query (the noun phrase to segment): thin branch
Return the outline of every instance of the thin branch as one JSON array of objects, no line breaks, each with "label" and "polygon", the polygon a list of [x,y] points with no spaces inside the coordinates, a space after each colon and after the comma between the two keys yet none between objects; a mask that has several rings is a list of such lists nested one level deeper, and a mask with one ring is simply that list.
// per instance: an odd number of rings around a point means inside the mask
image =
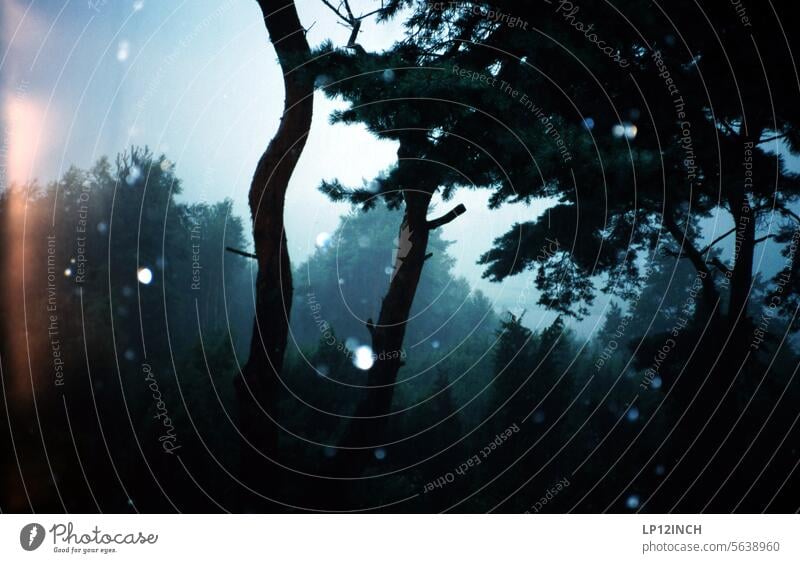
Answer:
[{"label": "thin branch", "polygon": [[226,250],[232,253],[243,256],[248,258],[257,259],[257,255],[240,250],[230,247],[226,247]]},{"label": "thin branch", "polygon": [[726,274],[730,274],[730,269],[722,263],[719,259],[715,257],[708,262],[717,268],[721,271]]},{"label": "thin branch", "polygon": [[342,0],[348,15],[351,22],[355,20],[356,19],[351,9],[349,4],[349,0]]},{"label": "thin branch", "polygon": [[351,20],[349,19],[340,12],[338,8],[334,7],[328,0],[320,0],[329,8],[344,22],[349,25],[351,24]]},{"label": "thin branch", "polygon": [[371,16],[379,13],[385,11],[385,7],[382,7],[365,14],[360,15],[358,19],[365,19]]},{"label": "thin branch", "polygon": [[446,224],[452,221],[462,214],[466,212],[466,207],[462,204],[460,204],[446,214],[436,219],[427,222],[426,226],[428,230],[433,230]]},{"label": "thin branch", "polygon": [[787,136],[786,134],[780,134],[782,135],[777,135],[769,138],[760,140],[756,143],[754,144],[758,145],[764,143],[765,143],[783,138]]},{"label": "thin branch", "polygon": [[733,227],[728,231],[715,239],[713,241],[700,251],[700,255],[704,254],[712,248],[716,244],[736,231],[736,227]]},{"label": "thin branch", "polygon": [[777,234],[772,234],[766,235],[760,238],[754,240],[754,244],[756,244],[766,241],[764,240],[772,239],[777,237]]},{"label": "thin branch", "polygon": [[662,220],[664,226],[673,237],[677,243],[679,243],[680,252],[685,253],[692,263],[697,271],[703,272],[709,274],[710,272],[701,254],[688,237],[686,232],[682,231],[672,216],[666,213]]},{"label": "thin branch", "polygon": [[735,132],[727,121],[719,121],[720,125],[722,125],[725,129],[728,134],[735,137],[736,133]]}]

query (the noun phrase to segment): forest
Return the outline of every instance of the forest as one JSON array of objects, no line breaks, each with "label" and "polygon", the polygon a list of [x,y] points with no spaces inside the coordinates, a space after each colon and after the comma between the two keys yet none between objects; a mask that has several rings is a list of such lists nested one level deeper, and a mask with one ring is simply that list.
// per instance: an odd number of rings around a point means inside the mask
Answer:
[{"label": "forest", "polygon": [[[799,439],[800,221],[800,80],[792,53],[798,40],[789,0],[738,8],[726,2],[664,6],[640,1],[430,2],[419,0],[245,0],[281,77],[277,127],[252,140],[261,158],[244,164],[250,180],[222,178],[217,201],[180,175],[181,154],[131,141],[88,165],[73,164],[53,180],[9,182],[0,189],[0,258],[6,274],[0,280],[1,506],[3,512],[96,513],[230,512],[795,513],[800,507]],[[318,185],[300,185],[292,179],[316,163],[303,156],[320,124],[362,128],[375,140],[396,147],[395,163],[356,184],[321,170]],[[295,257],[287,199],[304,190],[324,195],[336,229],[318,233],[305,256]],[[465,241],[453,232],[494,232],[474,207],[481,193],[499,234],[464,268]],[[311,12],[346,30],[347,41],[310,42]],[[403,32],[387,49],[374,49],[361,38],[390,24]],[[513,207],[526,218],[506,225],[504,211]]]}]

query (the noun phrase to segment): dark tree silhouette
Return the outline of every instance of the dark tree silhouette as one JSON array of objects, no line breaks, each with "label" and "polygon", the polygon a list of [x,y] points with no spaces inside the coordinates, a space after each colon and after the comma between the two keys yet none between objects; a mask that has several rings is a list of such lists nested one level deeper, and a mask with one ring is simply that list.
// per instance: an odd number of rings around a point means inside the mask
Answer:
[{"label": "dark tree silhouette", "polygon": [[309,61],[311,53],[304,29],[300,23],[294,3],[280,0],[258,0],[269,36],[275,49],[284,78],[284,110],[278,130],[258,162],[251,184],[249,198],[258,271],[256,283],[256,308],[249,356],[240,378],[236,380],[239,400],[242,431],[249,443],[243,446],[242,472],[251,481],[268,477],[263,472],[275,466],[263,463],[263,456],[273,457],[276,453],[278,429],[265,412],[274,411],[287,340],[289,318],[293,292],[291,270],[284,227],[284,203],[289,182],[306,142],[313,115],[314,75],[303,65]]}]

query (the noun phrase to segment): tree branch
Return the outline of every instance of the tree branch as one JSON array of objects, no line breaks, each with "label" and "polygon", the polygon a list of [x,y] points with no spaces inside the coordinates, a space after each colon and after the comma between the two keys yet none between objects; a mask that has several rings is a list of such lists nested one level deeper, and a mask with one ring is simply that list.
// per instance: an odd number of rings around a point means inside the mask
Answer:
[{"label": "tree branch", "polygon": [[777,234],[770,234],[754,240],[754,244],[756,244],[766,241],[764,240],[772,239],[777,237]]},{"label": "tree branch", "polygon": [[720,123],[725,129],[728,134],[732,136],[735,136],[736,134],[732,127],[726,122],[728,121],[721,121],[717,122]]},{"label": "tree branch", "polygon": [[786,137],[786,134],[780,134],[782,135],[777,135],[769,138],[760,140],[756,143],[754,144],[758,145],[783,138]]},{"label": "tree branch", "polygon": [[728,231],[722,235],[721,235],[715,239],[704,248],[699,251],[701,255],[706,253],[708,251],[716,244],[736,231],[736,227],[733,227]]},{"label": "tree branch", "polygon": [[462,214],[466,212],[466,207],[462,204],[460,204],[446,214],[436,219],[426,222],[426,226],[428,230],[433,230],[442,226],[452,221]]},{"label": "tree branch", "polygon": [[696,270],[707,274],[711,274],[701,254],[693,244],[685,232],[681,231],[674,219],[669,215],[665,214],[663,221],[664,225],[679,245],[680,253],[685,250],[686,254],[692,263]]},{"label": "tree branch", "polygon": [[256,259],[258,258],[256,254],[254,254],[239,250],[235,248],[230,247],[226,247],[226,250],[232,253],[243,256],[249,258]]},{"label": "tree branch", "polygon": [[799,216],[795,213],[789,209],[782,205],[779,205],[775,208],[777,209],[783,214],[794,219],[796,222],[800,223],[800,216]]},{"label": "tree branch", "polygon": [[[325,5],[333,11],[336,15],[338,17],[347,24],[349,25],[351,24],[351,20],[340,12],[338,8],[334,7],[328,0],[321,0],[323,3]],[[340,8],[341,6],[343,4],[340,4]]]},{"label": "tree branch", "polygon": [[[371,16],[380,13],[386,9],[381,1],[381,8],[376,9],[367,13],[356,17],[351,8],[348,0],[344,0],[336,7],[328,0],[321,0],[346,26],[351,28],[351,33],[347,43],[346,48],[353,49],[363,54],[367,52],[356,42],[362,21]],[[344,7],[346,14],[340,10]]]},{"label": "tree branch", "polygon": [[722,263],[717,257],[713,258],[708,262],[710,263],[725,274],[729,274],[730,273],[730,269]]},{"label": "tree branch", "polygon": [[352,24],[352,29],[351,34],[348,40],[347,47],[352,48],[357,45],[356,41],[360,28],[361,24],[361,20],[355,20]]}]

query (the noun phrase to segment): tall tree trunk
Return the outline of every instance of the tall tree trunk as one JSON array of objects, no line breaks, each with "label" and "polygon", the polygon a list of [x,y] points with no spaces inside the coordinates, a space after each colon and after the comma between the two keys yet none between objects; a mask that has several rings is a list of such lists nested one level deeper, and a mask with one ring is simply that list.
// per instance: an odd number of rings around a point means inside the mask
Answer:
[{"label": "tall tree trunk", "polygon": [[[730,273],[730,293],[728,311],[728,329],[731,333],[730,350],[735,353],[728,359],[738,362],[738,355],[749,347],[748,341],[752,338],[752,324],[747,310],[753,282],[753,267],[755,250],[756,218],[749,191],[753,189],[746,186],[744,177],[733,179],[733,188],[729,191],[728,202],[734,221],[735,233],[733,267]],[[741,143],[739,147],[740,158],[747,145],[752,152],[754,169],[753,177],[758,179],[758,173],[755,169],[757,161],[757,146],[764,128],[764,123],[760,116],[754,116],[745,132],[738,137]]]},{"label": "tall tree trunk", "polygon": [[249,357],[242,374],[236,381],[237,398],[239,403],[241,431],[251,445],[244,444],[242,452],[242,475],[249,484],[269,478],[274,465],[264,461],[264,456],[274,458],[277,449],[278,433],[276,425],[264,414],[274,415],[287,340],[288,328],[293,289],[283,216],[286,191],[292,174],[302,153],[312,121],[314,80],[313,74],[301,65],[310,59],[311,51],[293,3],[285,0],[258,0],[269,36],[275,49],[284,78],[285,98],[283,115],[278,130],[260,159],[251,183],[249,197],[256,257],[258,262],[255,315]]},{"label": "tall tree trunk", "polygon": [[429,236],[426,215],[432,194],[414,191],[405,193],[406,208],[398,237],[398,249],[391,283],[383,300],[377,324],[368,324],[372,339],[373,355],[377,358],[368,373],[367,383],[369,387],[366,397],[358,407],[354,416],[359,417],[351,422],[341,442],[343,446],[359,446],[376,445],[386,428],[398,372],[402,366],[401,353],[408,320],[425,261]]},{"label": "tall tree trunk", "polygon": [[747,306],[753,280],[753,265],[755,245],[755,218],[749,197],[744,191],[738,191],[729,198],[730,210],[735,222],[734,262],[730,282],[730,294],[728,316],[733,326],[738,320],[745,320],[747,316]]},{"label": "tall tree trunk", "polygon": [[404,194],[406,208],[398,236],[398,251],[389,288],[383,300],[377,324],[370,319],[367,327],[371,334],[374,363],[369,370],[367,380],[368,390],[366,396],[359,405],[340,442],[341,446],[360,449],[352,450],[340,456],[331,464],[331,472],[338,473],[352,469],[360,470],[373,456],[373,448],[377,448],[385,438],[397,376],[402,364],[404,337],[411,310],[425,262],[429,256],[427,251],[430,232],[451,221],[466,211],[464,205],[459,205],[445,215],[430,221],[426,218],[433,190],[406,190]]}]

